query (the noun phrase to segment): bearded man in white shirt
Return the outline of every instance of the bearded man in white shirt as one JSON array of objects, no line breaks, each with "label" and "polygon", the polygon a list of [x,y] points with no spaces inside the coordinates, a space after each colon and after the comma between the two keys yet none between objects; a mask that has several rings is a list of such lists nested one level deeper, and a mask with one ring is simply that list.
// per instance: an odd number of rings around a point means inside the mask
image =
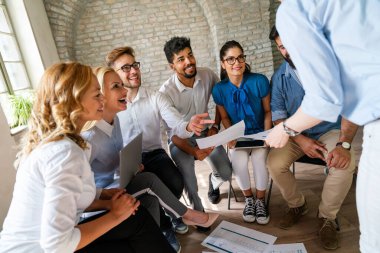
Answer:
[{"label": "bearded man in white shirt", "polygon": [[[211,95],[212,87],[220,80],[213,71],[207,68],[197,68],[195,58],[193,54],[189,38],[181,37],[173,37],[165,44],[164,49],[169,65],[175,73],[161,86],[160,91],[167,95],[171,101],[185,120],[190,119],[191,115],[199,113],[206,113],[208,110],[208,103]],[[220,196],[219,189],[220,185],[225,181],[230,180],[232,171],[231,164],[224,148],[220,146],[214,148],[202,149],[198,148],[195,141],[196,137],[184,138],[177,135],[172,130],[168,135],[172,138],[169,146],[172,158],[176,163],[184,178],[186,191],[190,201],[196,210],[203,210],[203,206],[198,194],[197,180],[194,169],[194,160],[206,160],[212,168],[212,172],[209,176],[209,184],[208,199],[214,204],[218,202]],[[220,114],[216,111],[215,122],[210,129],[204,128],[201,136],[213,135],[217,133],[219,129],[220,119]]]}]

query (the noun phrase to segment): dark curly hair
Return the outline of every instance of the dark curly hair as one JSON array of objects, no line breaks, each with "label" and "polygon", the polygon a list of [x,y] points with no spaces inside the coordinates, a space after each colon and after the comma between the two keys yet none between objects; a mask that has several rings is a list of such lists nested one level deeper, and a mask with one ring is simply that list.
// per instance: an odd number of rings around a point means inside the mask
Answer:
[{"label": "dark curly hair", "polygon": [[191,48],[190,38],[183,37],[179,37],[175,36],[177,37],[172,37],[170,40],[165,43],[164,50],[167,60],[169,63],[173,63],[174,54],[176,54],[186,48]]}]

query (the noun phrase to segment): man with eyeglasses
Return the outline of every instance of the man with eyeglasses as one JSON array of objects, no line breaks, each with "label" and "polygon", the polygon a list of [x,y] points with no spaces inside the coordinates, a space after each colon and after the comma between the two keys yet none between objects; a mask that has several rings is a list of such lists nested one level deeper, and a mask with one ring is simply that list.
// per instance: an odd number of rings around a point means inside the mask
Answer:
[{"label": "man with eyeglasses", "polygon": [[[128,91],[127,96],[127,109],[118,114],[124,145],[130,142],[134,136],[141,132],[143,133],[142,153],[142,162],[144,166],[144,170],[156,174],[178,199],[181,197],[184,185],[182,176],[177,167],[162,147],[160,125],[161,119],[179,136],[186,138],[191,137],[194,133],[199,135],[203,128],[203,124],[207,124],[215,122],[207,119],[208,114],[195,115],[185,121],[178,112],[172,105],[165,95],[160,92],[141,87],[141,80],[140,63],[135,61],[135,55],[134,50],[130,47],[120,47],[114,49],[106,55],[106,64],[114,69],[120,77]],[[180,252],[180,246],[172,230],[172,224],[166,215],[161,210],[161,228],[168,240],[176,251]],[[173,221],[176,232],[183,234],[188,231],[188,227],[179,219]]]},{"label": "man with eyeglasses", "polygon": [[[196,61],[191,48],[190,39],[183,37],[174,37],[165,43],[164,50],[165,54],[171,68],[175,73],[161,86],[160,91],[164,93],[169,97],[184,119],[187,120],[194,114],[208,112],[208,103],[211,95],[212,87],[220,80],[213,71],[207,68],[196,68]],[[226,152],[222,146],[205,149],[199,149],[196,144],[196,137],[184,138],[177,135],[171,130],[168,135],[172,138],[169,145],[172,158],[176,163],[184,178],[185,184],[185,190],[191,203],[196,210],[204,210],[203,205],[198,194],[197,178],[195,173],[194,162],[196,159],[201,161],[205,159],[213,169],[209,176],[209,186],[208,197],[211,203],[216,204],[220,197],[219,187],[224,182],[231,179],[232,168]],[[218,133],[220,122],[220,115],[216,111],[215,122],[210,128],[204,128],[201,136],[212,135]],[[203,230],[203,228],[198,229]]]},{"label": "man with eyeglasses", "polygon": [[[283,148],[273,149],[269,152],[267,163],[268,169],[274,181],[280,190],[289,207],[286,213],[280,221],[279,228],[288,229],[296,223],[308,210],[304,195],[297,189],[295,176],[289,170],[289,166],[299,158],[306,155],[312,158],[318,158],[325,161],[329,169],[323,188],[318,212],[318,216],[320,224],[319,237],[323,247],[330,250],[338,248],[338,240],[335,221],[338,212],[351,186],[355,165],[355,157],[351,145],[358,127],[354,124],[339,116],[335,123],[324,121],[317,125],[300,133],[294,132],[290,140]],[[273,26],[269,38],[275,42],[285,61],[277,70],[272,77],[272,87],[271,100],[272,120],[276,126],[283,122],[284,126],[286,120],[298,110],[305,95],[303,86],[298,76],[298,72],[281,40],[277,28]],[[290,134],[292,130],[288,129]]]}]

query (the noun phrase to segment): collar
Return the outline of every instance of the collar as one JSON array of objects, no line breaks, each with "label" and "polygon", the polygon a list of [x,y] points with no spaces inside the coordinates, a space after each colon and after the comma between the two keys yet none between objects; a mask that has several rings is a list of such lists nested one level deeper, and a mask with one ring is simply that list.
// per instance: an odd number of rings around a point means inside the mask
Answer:
[{"label": "collar", "polygon": [[[109,123],[102,119],[96,122],[96,127],[98,128],[110,137],[112,136],[112,132],[114,128],[114,125],[110,125]],[[115,120],[114,121],[115,123]]]},{"label": "collar", "polygon": [[297,73],[297,70],[292,68],[289,63],[286,63],[285,72],[285,76],[287,77],[291,76],[294,80],[295,79],[298,84],[302,87],[302,84]]},{"label": "collar", "polygon": [[175,84],[177,88],[180,92],[183,92],[185,90],[190,90],[196,87],[200,81],[201,79],[198,72],[197,72],[196,76],[195,76],[193,88],[188,87],[182,84],[182,83],[179,79],[177,74],[176,73],[174,77],[175,83]]},{"label": "collar", "polygon": [[132,103],[133,103],[143,98],[147,97],[147,93],[145,88],[143,87],[139,87],[139,88],[138,92],[136,96],[132,101]]}]

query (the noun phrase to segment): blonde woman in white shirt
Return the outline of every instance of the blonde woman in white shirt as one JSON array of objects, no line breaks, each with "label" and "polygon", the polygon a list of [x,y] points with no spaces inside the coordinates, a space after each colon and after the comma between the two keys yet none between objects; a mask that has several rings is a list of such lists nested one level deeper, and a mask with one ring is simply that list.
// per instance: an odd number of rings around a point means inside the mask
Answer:
[{"label": "blonde woman in white shirt", "polygon": [[[103,252],[107,251],[116,252],[174,252],[147,211],[139,206],[140,202],[122,190],[118,191],[111,199],[97,200],[94,179],[86,153],[87,144],[79,134],[85,123],[90,120],[99,120],[102,116],[104,103],[99,84],[92,72],[90,67],[76,63],[59,63],[49,68],[45,73],[40,84],[33,110],[19,166],[11,205],[3,226],[0,242],[0,252]],[[95,216],[83,223],[78,224],[80,216],[84,210],[94,210],[107,208],[108,212]]]}]

